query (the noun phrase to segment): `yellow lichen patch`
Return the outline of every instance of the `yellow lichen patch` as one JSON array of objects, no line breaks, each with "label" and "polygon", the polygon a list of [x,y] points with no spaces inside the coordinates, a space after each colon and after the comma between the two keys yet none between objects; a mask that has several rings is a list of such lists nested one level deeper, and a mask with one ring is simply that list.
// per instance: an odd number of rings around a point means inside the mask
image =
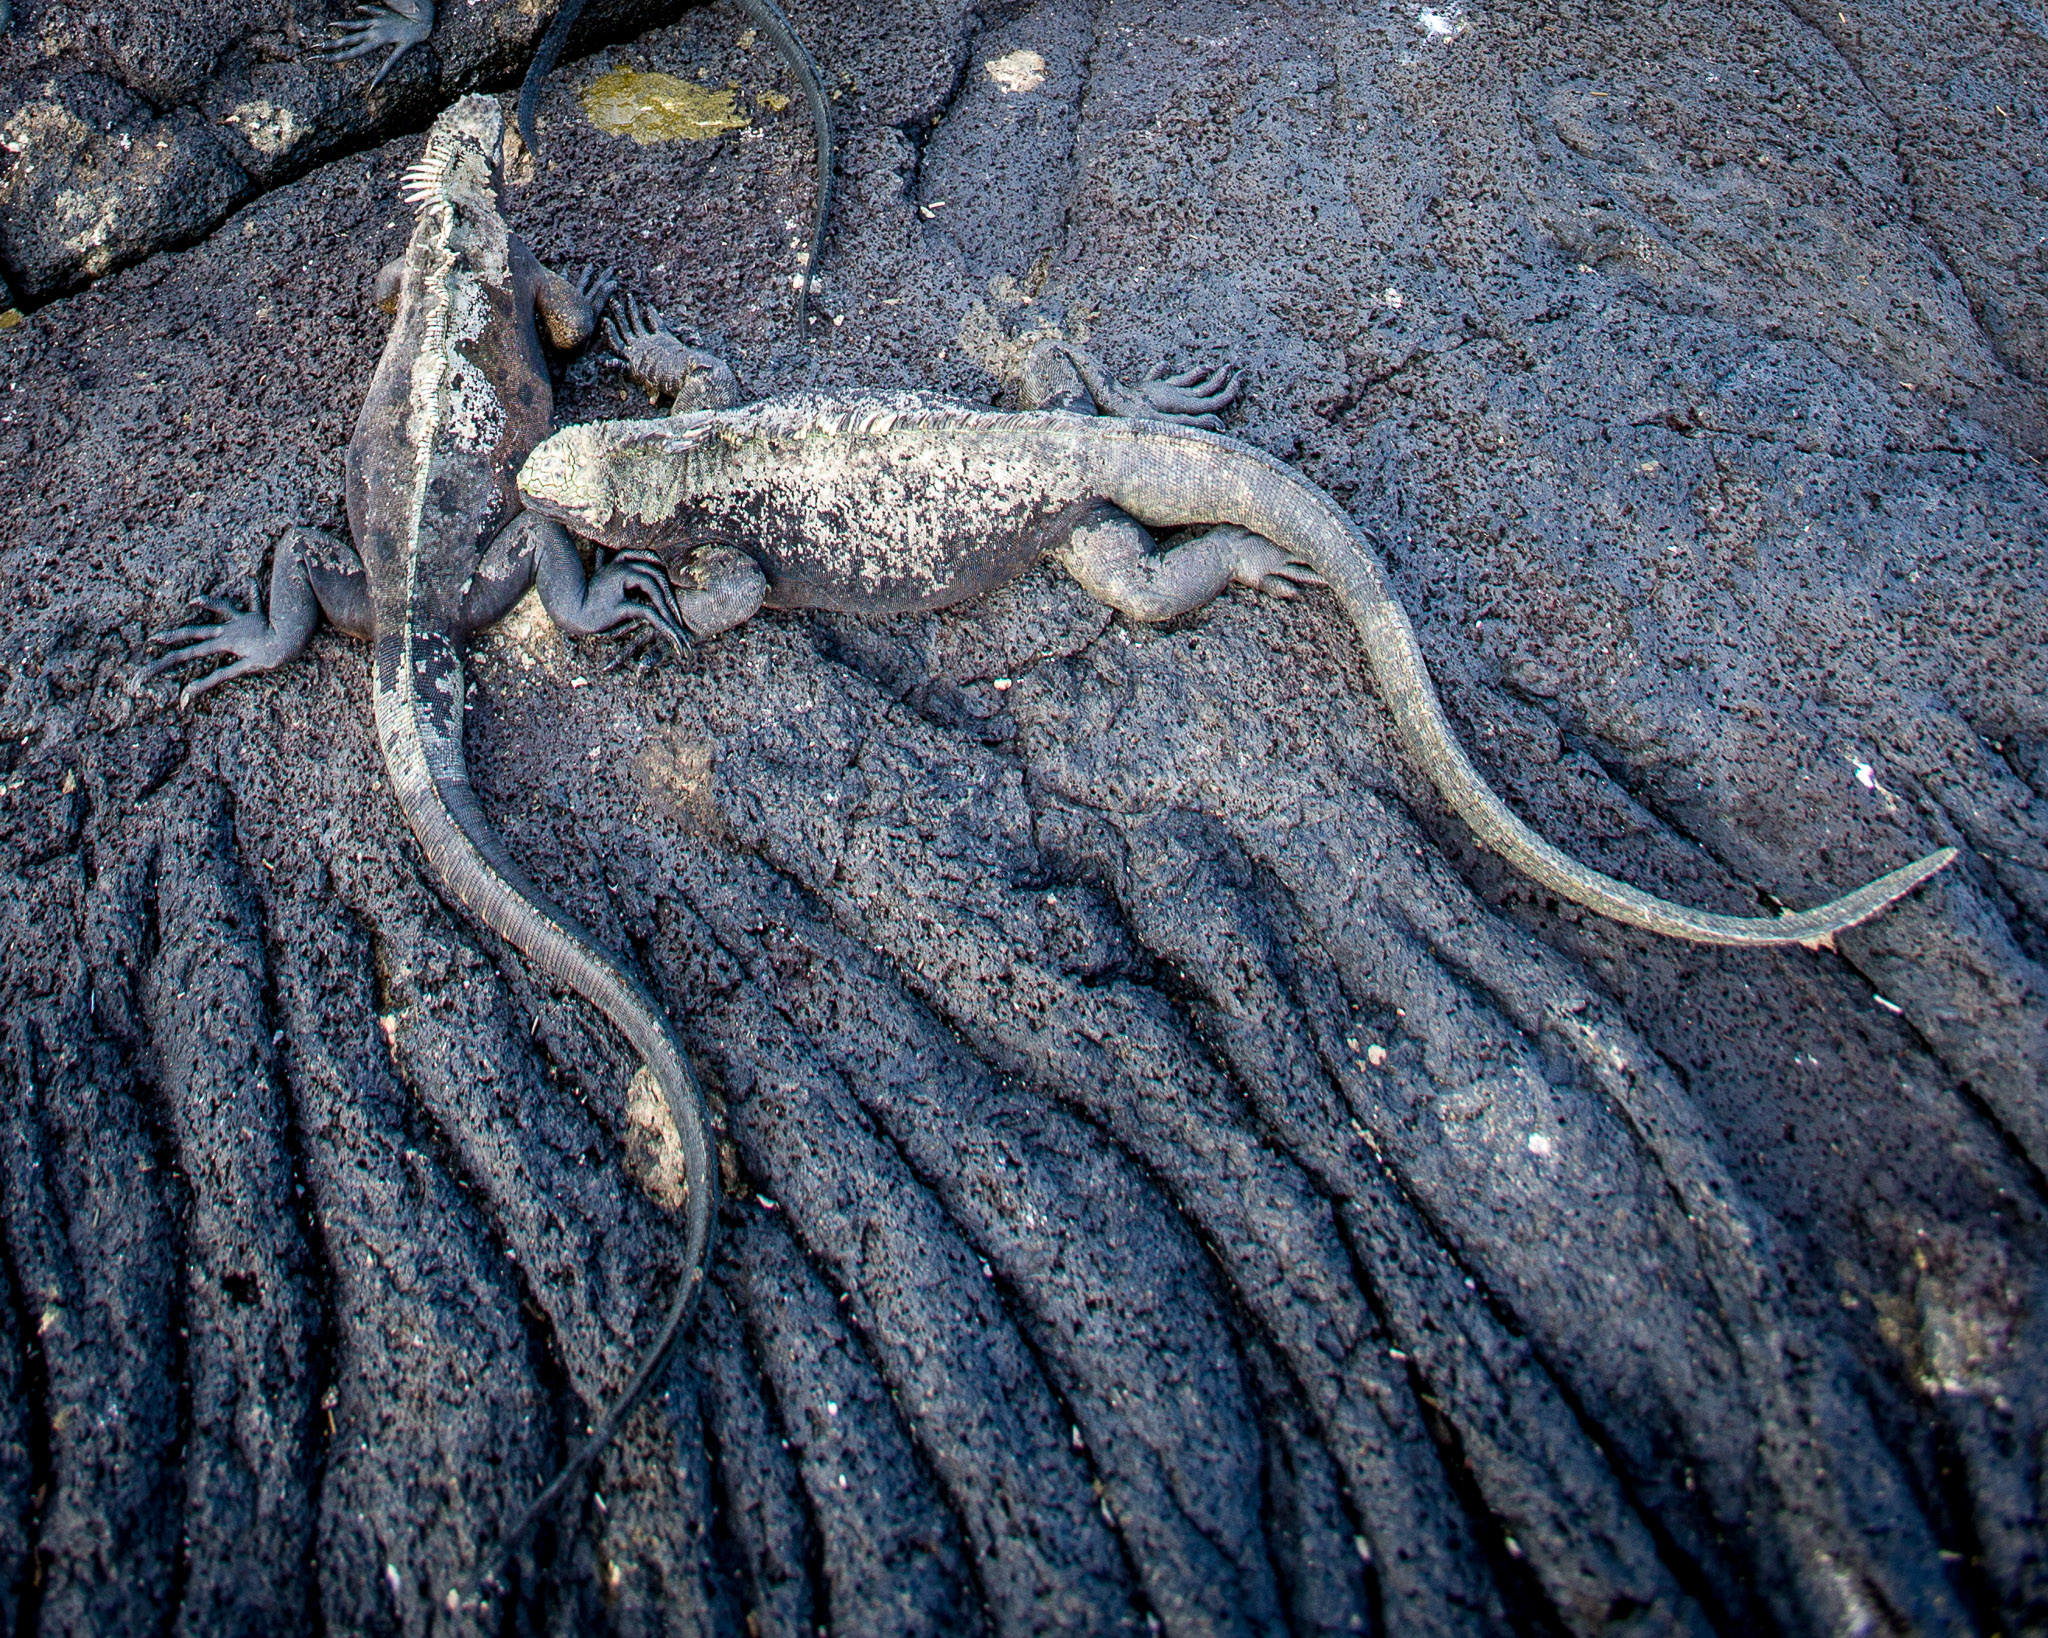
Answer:
[{"label": "yellow lichen patch", "polygon": [[24,323],[24,315],[17,309],[10,308],[0,313],[0,331],[14,328]]},{"label": "yellow lichen patch", "polygon": [[764,90],[756,94],[756,101],[773,112],[782,113],[789,107],[791,99],[785,94],[771,90]]},{"label": "yellow lichen patch", "polygon": [[736,111],[733,90],[712,90],[670,75],[617,68],[593,81],[582,93],[584,107],[593,124],[609,134],[629,136],[642,145],[673,140],[707,140],[733,130],[745,129],[751,121]]}]

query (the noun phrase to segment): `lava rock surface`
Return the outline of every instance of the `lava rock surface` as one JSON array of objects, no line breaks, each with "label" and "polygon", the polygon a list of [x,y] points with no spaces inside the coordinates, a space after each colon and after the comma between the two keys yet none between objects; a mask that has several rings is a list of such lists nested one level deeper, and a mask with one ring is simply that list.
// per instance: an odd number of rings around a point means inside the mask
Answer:
[{"label": "lava rock surface", "polygon": [[[128,679],[195,593],[240,596],[287,528],[342,529],[342,452],[385,333],[369,285],[410,229],[396,184],[439,100],[516,68],[531,15],[444,7],[450,42],[372,118],[341,71],[306,163],[263,171],[211,111],[284,65],[280,19],[186,10],[61,16],[26,0],[6,73],[56,76],[9,120],[79,119],[83,175],[112,215],[104,267],[42,251],[55,211],[18,143],[0,221],[6,276],[38,305],[0,343],[0,1618],[47,1633],[1935,1633],[2048,1632],[2048,703],[2041,19],[2024,5],[1568,1],[1539,8],[1166,0],[790,7],[838,94],[845,143],[825,280],[800,337],[789,304],[812,195],[809,121],[737,11],[719,5],[561,68],[508,214],[546,260],[607,263],[763,393],[899,385],[993,402],[999,365],[1037,333],[1066,334],[1130,377],[1158,359],[1242,358],[1250,376],[1235,434],[1301,467],[1378,541],[1474,760],[1545,835],[1603,870],[1718,911],[1810,904],[1945,843],[1959,863],[1834,952],[1733,953],[1655,941],[1555,902],[1478,850],[1402,756],[1340,611],[1237,594],[1164,629],[1116,620],[1048,567],[969,607],[889,621],[767,614],[673,663],[557,635],[530,603],[472,649],[471,766],[512,852],[664,1000],[717,1101],[726,1199],[711,1288],[674,1375],[483,1623],[445,1601],[630,1370],[678,1274],[672,1137],[620,1039],[455,911],[426,873],[380,776],[362,649],[339,637],[184,714]],[[639,144],[592,128],[579,92],[620,66],[736,89],[753,125],[715,141]],[[597,356],[564,364],[563,419],[642,413],[645,403]],[[56,36],[78,72],[20,67]]]}]

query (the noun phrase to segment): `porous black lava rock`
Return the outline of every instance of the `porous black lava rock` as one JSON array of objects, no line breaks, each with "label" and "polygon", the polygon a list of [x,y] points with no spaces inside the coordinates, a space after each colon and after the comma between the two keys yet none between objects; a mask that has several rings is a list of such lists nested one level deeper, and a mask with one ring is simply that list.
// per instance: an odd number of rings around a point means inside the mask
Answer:
[{"label": "porous black lava rock", "polygon": [[[327,24],[357,16],[356,6],[327,0],[121,0],[87,7],[60,0],[17,0],[13,29],[0,34],[0,267],[29,298],[44,299],[213,230],[241,203],[325,160],[428,124],[435,111],[461,92],[518,78],[552,15],[553,5],[441,0],[431,41],[407,52],[375,90],[368,89],[388,49],[343,64],[324,61],[315,53],[333,39]],[[591,0],[577,27],[583,41],[624,38],[678,9],[638,0]]]},{"label": "porous black lava rock", "polygon": [[[1813,902],[1943,843],[1963,854],[1928,890],[1830,952],[1732,953],[1659,942],[1550,901],[1478,850],[1404,760],[1335,606],[1233,597],[1164,630],[1124,624],[1048,569],[968,608],[884,621],[769,614],[673,663],[561,637],[527,607],[475,647],[469,745],[485,803],[516,856],[664,999],[718,1102],[727,1200],[709,1296],[673,1378],[529,1561],[496,1626],[514,1632],[1814,1633],[2047,1631],[2048,742],[2038,17],[2019,5],[1352,5],[1235,0],[1038,0],[1030,5],[792,7],[839,95],[846,144],[825,283],[799,339],[789,290],[812,194],[808,122],[755,97],[777,70],[724,6],[566,66],[542,106],[543,157],[508,213],[545,258],[609,263],[764,392],[917,385],[988,403],[1006,350],[1056,329],[1133,375],[1158,358],[1241,357],[1251,369],[1238,435],[1300,466],[1378,539],[1474,758],[1544,834],[1617,876],[1725,912]],[[120,212],[147,167],[197,213],[111,257],[142,257],[0,337],[0,1584],[14,1630],[71,1633],[459,1632],[443,1601],[630,1369],[677,1273],[671,1152],[623,1044],[443,900],[382,786],[362,650],[341,637],[182,716],[125,682],[194,592],[239,595],[287,527],[341,528],[341,455],[384,334],[368,290],[410,226],[395,190],[418,137],[361,148],[276,186],[207,115],[216,66],[143,50],[51,95]],[[591,128],[579,91],[618,66],[739,88],[749,130],[645,147]],[[564,418],[642,413],[617,373],[592,357],[565,366]],[[196,135],[152,160],[77,114],[75,95]],[[454,79],[395,90],[418,125]],[[443,27],[514,28],[448,5]]]}]

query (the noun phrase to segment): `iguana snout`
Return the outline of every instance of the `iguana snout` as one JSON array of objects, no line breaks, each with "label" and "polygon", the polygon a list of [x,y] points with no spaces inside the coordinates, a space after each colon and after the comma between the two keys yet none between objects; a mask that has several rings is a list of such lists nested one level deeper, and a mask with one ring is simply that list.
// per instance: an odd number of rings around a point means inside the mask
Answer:
[{"label": "iguana snout", "polygon": [[[687,477],[676,457],[681,447],[670,423],[612,422],[566,427],[541,443],[521,467],[517,481],[526,508],[558,522],[575,534],[614,549],[668,545],[677,533],[675,522]],[[652,480],[661,495],[650,493],[647,482],[635,481],[635,473]]]}]

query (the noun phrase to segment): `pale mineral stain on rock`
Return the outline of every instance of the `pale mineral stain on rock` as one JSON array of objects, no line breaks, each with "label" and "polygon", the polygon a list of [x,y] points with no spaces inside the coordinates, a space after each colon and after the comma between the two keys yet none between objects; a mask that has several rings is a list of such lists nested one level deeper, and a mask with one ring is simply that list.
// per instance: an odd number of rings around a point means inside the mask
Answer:
[{"label": "pale mineral stain on rock", "polygon": [[1007,94],[1028,93],[1041,87],[1045,80],[1047,65],[1042,55],[1029,49],[1019,49],[987,62],[984,66],[991,79]]},{"label": "pale mineral stain on rock", "polygon": [[667,74],[617,68],[594,80],[581,94],[584,107],[593,124],[609,134],[628,136],[641,145],[678,140],[705,140],[748,127],[750,121],[736,110],[734,89],[714,90]]},{"label": "pale mineral stain on rock", "polygon": [[626,1166],[630,1177],[661,1207],[668,1212],[679,1212],[689,1199],[680,1138],[670,1106],[651,1072],[643,1066],[635,1072],[627,1088],[627,1121]]},{"label": "pale mineral stain on rock", "polygon": [[237,106],[224,122],[237,125],[252,148],[267,157],[274,157],[287,151],[309,132],[289,107],[278,107],[266,99],[257,99]]}]

